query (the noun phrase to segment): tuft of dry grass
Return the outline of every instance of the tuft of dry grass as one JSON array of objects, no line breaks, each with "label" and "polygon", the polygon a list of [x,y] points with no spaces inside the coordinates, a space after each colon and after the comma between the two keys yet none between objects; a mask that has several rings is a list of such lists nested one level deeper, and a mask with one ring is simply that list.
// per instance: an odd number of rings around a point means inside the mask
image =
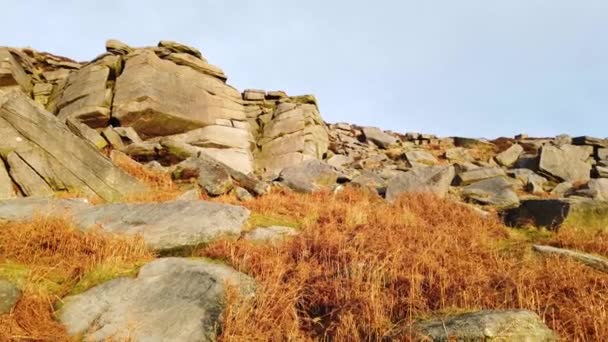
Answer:
[{"label": "tuft of dry grass", "polygon": [[[31,221],[11,222],[0,222],[0,268],[3,276],[9,278],[22,288],[23,294],[12,313],[0,316],[0,340],[35,340],[64,341],[69,339],[62,326],[53,319],[53,305],[70,292],[89,272],[102,266],[117,265],[134,267],[153,258],[140,237],[119,237],[94,230],[83,232],[75,229],[68,218],[38,216]],[[96,285],[90,282],[88,286]]]},{"label": "tuft of dry grass", "polygon": [[134,194],[125,199],[128,202],[140,203],[143,202],[162,202],[174,199],[184,192],[173,181],[170,174],[156,171],[148,168],[132,159],[127,155],[116,150],[111,153],[112,160],[115,165],[128,174],[137,179],[147,186],[150,190],[144,193]]},{"label": "tuft of dry grass", "polygon": [[247,305],[229,297],[233,304],[224,312],[223,341],[305,340],[353,340],[412,339],[408,326],[416,320],[441,314],[484,309],[523,308],[535,311],[559,334],[568,340],[594,341],[608,336],[608,280],[605,275],[566,259],[539,257],[527,247],[516,243],[517,250],[509,249],[510,233],[495,219],[485,219],[459,204],[425,194],[407,195],[395,204],[389,204],[374,196],[350,189],[338,194],[322,193],[306,195],[276,192],[244,204],[257,214],[272,214],[300,222],[301,235],[278,246],[266,246],[243,241],[218,241],[198,251],[198,255],[225,260],[236,268],[253,276],[259,283],[256,298]]}]

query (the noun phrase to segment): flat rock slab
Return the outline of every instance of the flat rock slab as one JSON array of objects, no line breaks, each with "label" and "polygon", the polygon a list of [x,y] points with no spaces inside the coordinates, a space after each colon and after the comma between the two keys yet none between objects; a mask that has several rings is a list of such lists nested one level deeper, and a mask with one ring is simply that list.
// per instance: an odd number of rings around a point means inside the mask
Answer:
[{"label": "flat rock slab", "polygon": [[536,313],[525,310],[486,310],[433,320],[425,321],[415,324],[414,329],[420,334],[433,341],[488,341],[492,340],[501,341],[525,341],[529,342],[544,341],[558,341],[555,333],[547,327]]},{"label": "flat rock slab", "polygon": [[32,218],[36,214],[60,215],[66,214],[72,217],[77,227],[84,230],[96,227],[108,232],[127,235],[141,235],[149,247],[158,251],[168,250],[205,243],[222,236],[238,236],[242,231],[249,216],[249,211],[244,207],[200,201],[177,201],[158,203],[128,204],[109,204],[93,206],[79,200],[58,200],[30,198],[0,201],[0,220],[20,220]]},{"label": "flat rock slab", "polygon": [[503,177],[494,177],[476,182],[463,188],[462,189],[462,195],[466,198],[471,199],[480,203],[488,205],[493,205],[500,208],[507,208],[519,205],[519,199],[513,188],[512,184]]},{"label": "flat rock slab", "polygon": [[87,341],[125,340],[134,341],[215,341],[220,318],[224,305],[225,284],[236,287],[245,298],[251,296],[255,285],[251,278],[227,266],[203,260],[172,258],[165,258],[156,260],[142,267],[137,278],[118,278],[92,288],[81,294],[64,298],[64,304],[58,313],[58,319],[66,327],[69,334],[82,336]]},{"label": "flat rock slab", "polygon": [[453,166],[432,166],[428,167],[417,167],[408,172],[393,177],[388,183],[386,194],[386,199],[392,201],[396,199],[403,193],[433,193],[441,197],[445,196],[454,177],[455,171]]},{"label": "flat rock slab", "polygon": [[590,267],[598,270],[602,272],[608,273],[608,258],[598,256],[581,252],[549,246],[539,245],[534,245],[533,250],[541,254],[550,255],[558,255],[568,257],[578,261]]}]

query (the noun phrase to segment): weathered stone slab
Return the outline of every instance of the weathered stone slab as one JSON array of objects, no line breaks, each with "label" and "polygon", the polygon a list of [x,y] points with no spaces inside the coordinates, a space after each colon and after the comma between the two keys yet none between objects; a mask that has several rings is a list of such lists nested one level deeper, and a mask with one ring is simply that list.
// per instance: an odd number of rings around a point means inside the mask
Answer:
[{"label": "weathered stone slab", "polygon": [[220,325],[220,319],[225,303],[226,285],[233,286],[247,299],[253,295],[255,284],[251,278],[227,266],[208,261],[173,258],[162,258],[147,264],[139,272],[137,278],[118,278],[97,286],[81,294],[64,298],[62,307],[58,313],[59,321],[64,324],[69,334],[83,337],[87,341],[125,340],[134,341],[215,341]]},{"label": "weathered stone slab", "polygon": [[[99,153],[94,146],[84,141],[73,133],[53,115],[41,109],[30,99],[19,92],[0,93],[0,134],[5,138],[0,141],[0,154],[7,155],[25,145],[32,144],[42,151],[52,164],[57,164],[69,171],[66,177],[74,176],[88,188],[102,198],[110,201],[122,198],[128,194],[147,191],[145,187],[133,178],[114,166],[111,161]],[[72,183],[70,179],[65,178],[62,174],[58,174],[60,180],[64,183]]]},{"label": "weathered stone slab", "polygon": [[522,146],[518,144],[514,144],[504,151],[496,155],[495,159],[500,165],[508,167],[512,166],[518,159],[520,155],[525,151]]},{"label": "weathered stone slab", "polygon": [[570,145],[554,146],[547,145],[542,147],[540,158],[539,167],[542,173],[561,181],[584,182],[588,181],[590,178],[591,165],[587,161],[592,152],[592,148],[587,146],[574,146]]},{"label": "weathered stone slab", "polygon": [[536,313],[525,310],[487,310],[448,317],[440,319],[425,321],[415,324],[414,329],[427,339],[434,341],[488,341],[492,340],[499,341],[520,341],[537,342],[558,341],[557,335],[549,329]]},{"label": "weathered stone slab", "polygon": [[585,253],[571,250],[553,247],[552,246],[534,245],[533,248],[536,252],[547,255],[556,255],[568,257],[575,260],[580,262],[590,267],[598,270],[605,273],[608,273],[608,259],[603,257]]},{"label": "weathered stone slab", "polygon": [[501,208],[505,208],[515,206],[519,204],[519,199],[513,188],[512,184],[507,181],[505,177],[495,177],[482,180],[471,184],[463,188],[461,193],[464,197],[478,202],[484,204],[493,205]]},{"label": "weathered stone slab", "polygon": [[386,192],[386,199],[390,201],[397,199],[398,196],[404,193],[426,192],[433,193],[441,197],[445,196],[454,177],[455,173],[453,166],[433,166],[429,167],[417,167],[403,174],[398,175],[394,177],[388,182],[388,186]]}]

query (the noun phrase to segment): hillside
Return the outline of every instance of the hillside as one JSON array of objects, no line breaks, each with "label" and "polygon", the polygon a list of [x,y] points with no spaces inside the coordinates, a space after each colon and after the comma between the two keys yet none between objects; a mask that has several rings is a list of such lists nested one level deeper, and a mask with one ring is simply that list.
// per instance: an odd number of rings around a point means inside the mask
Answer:
[{"label": "hillside", "polygon": [[448,337],[477,340],[488,338],[515,340],[602,340],[608,333],[608,138],[557,136],[486,139],[388,131],[346,123],[325,123],[314,95],[291,96],[280,90],[235,90],[221,68],[209,63],[198,49],[168,40],[153,47],[133,47],[116,40],[107,40],[105,53],[86,63],[32,49],[0,47],[0,338],[7,340],[228,340],[442,340]]}]

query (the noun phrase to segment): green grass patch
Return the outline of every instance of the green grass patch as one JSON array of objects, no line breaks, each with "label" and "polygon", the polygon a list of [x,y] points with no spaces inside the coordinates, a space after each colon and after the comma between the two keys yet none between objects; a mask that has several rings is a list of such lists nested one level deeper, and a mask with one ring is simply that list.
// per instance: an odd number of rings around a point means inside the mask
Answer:
[{"label": "green grass patch", "polygon": [[93,287],[113,279],[121,277],[135,277],[139,269],[144,263],[128,263],[112,260],[114,261],[107,261],[96,266],[85,273],[74,287],[70,290],[70,295],[73,295],[81,293]]},{"label": "green grass patch", "polygon": [[300,228],[301,223],[292,218],[284,216],[270,215],[261,214],[257,213],[252,213],[249,219],[248,224],[248,228],[253,229],[259,227],[280,226],[284,226],[294,228]]},{"label": "green grass patch", "polygon": [[67,277],[60,274],[50,267],[39,267],[31,268],[26,265],[9,261],[0,262],[0,278],[8,281],[14,284],[21,289],[28,287],[34,291],[44,294],[60,294],[65,287],[68,281]]}]

